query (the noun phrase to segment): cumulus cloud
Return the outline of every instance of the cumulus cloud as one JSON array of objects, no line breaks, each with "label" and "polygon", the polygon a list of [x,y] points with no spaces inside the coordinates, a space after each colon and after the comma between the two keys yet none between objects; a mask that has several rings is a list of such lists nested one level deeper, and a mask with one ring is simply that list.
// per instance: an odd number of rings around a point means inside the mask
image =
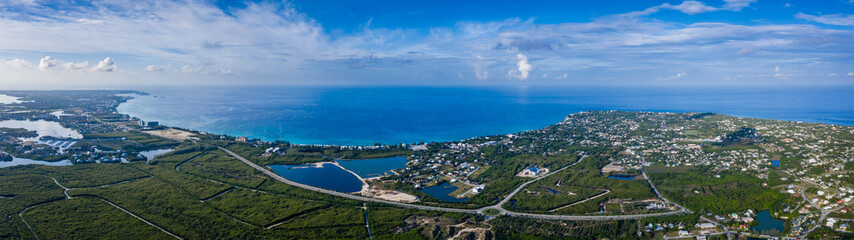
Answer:
[{"label": "cumulus cloud", "polygon": [[850,72],[846,75],[849,76],[854,76],[854,72]]},{"label": "cumulus cloud", "polygon": [[530,73],[534,68],[534,66],[529,63],[527,56],[524,55],[520,53],[516,55],[518,60],[517,65],[517,69],[510,70],[507,75],[512,78],[517,78],[521,80],[524,80],[528,78]]},{"label": "cumulus cloud", "polygon": [[49,56],[44,56],[40,61],[38,68],[41,70],[45,71],[53,68],[61,64],[61,62]]},{"label": "cumulus cloud", "polygon": [[93,68],[93,71],[104,72],[112,72],[117,71],[117,67],[114,62],[110,57],[108,57],[98,63],[98,65]]},{"label": "cumulus cloud", "polygon": [[801,13],[795,14],[795,17],[801,19],[830,25],[849,26],[854,26],[854,15],[833,14],[823,15],[812,15]]},{"label": "cumulus cloud", "polygon": [[53,58],[49,56],[44,56],[40,61],[38,68],[43,71],[53,70],[57,69],[71,71],[84,71],[88,69],[89,65],[88,61],[84,62],[74,63],[76,62],[66,62]]},{"label": "cumulus cloud", "polygon": [[38,68],[43,71],[56,70],[61,70],[79,72],[113,72],[118,70],[117,66],[116,66],[114,61],[109,57],[108,57],[101,61],[95,66],[90,68],[88,61],[80,62],[67,62],[53,58],[49,56],[44,56],[40,61]]},{"label": "cumulus cloud", "polygon": [[166,71],[171,70],[171,65],[149,65],[143,70],[150,72],[155,72]]},{"label": "cumulus cloud", "polygon": [[16,68],[27,67],[31,67],[32,65],[32,63],[28,61],[22,59],[16,58],[17,59],[7,60],[0,60],[0,64],[8,65]]}]

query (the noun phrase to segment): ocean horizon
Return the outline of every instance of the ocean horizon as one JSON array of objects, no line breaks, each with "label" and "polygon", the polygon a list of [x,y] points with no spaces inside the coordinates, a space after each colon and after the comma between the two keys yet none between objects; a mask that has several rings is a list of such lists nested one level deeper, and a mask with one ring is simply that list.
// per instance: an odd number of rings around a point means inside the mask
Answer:
[{"label": "ocean horizon", "polygon": [[276,86],[272,87],[153,87],[136,89],[151,94],[147,96],[137,96],[118,107],[118,111],[148,121],[158,121],[163,125],[192,129],[206,132],[261,139],[267,141],[282,140],[300,144],[367,145],[377,143],[390,144],[441,141],[454,141],[480,136],[506,134],[542,128],[560,121],[570,114],[583,111],[602,110],[669,112],[712,112],[734,116],[845,125],[854,125],[854,97],[850,93],[854,87],[701,88],[677,87],[660,88],[648,87],[365,87],[308,87]]}]

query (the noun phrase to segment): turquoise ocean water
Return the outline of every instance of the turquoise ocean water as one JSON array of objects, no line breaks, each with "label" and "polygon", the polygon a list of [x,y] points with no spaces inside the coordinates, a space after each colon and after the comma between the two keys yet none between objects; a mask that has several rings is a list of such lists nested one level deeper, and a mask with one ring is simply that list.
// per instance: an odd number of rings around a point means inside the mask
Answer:
[{"label": "turquoise ocean water", "polygon": [[150,96],[141,96],[120,105],[118,111],[133,116],[167,125],[195,129],[207,132],[307,144],[367,145],[378,142],[387,144],[438,141],[450,141],[485,135],[502,134],[541,128],[560,121],[568,114],[589,110],[616,110],[678,112],[714,112],[737,116],[848,125],[854,125],[854,87],[720,88],[564,87],[456,87],[449,88],[427,87],[301,87],[277,86],[273,87],[178,87],[160,88],[154,87],[138,89],[150,93]]}]

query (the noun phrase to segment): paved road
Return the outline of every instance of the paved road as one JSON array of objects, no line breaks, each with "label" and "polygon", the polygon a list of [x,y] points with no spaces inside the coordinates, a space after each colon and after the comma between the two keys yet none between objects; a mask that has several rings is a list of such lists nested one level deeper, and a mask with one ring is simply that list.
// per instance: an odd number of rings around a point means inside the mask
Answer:
[{"label": "paved road", "polygon": [[711,223],[723,229],[725,234],[726,234],[727,239],[731,239],[730,231],[724,226],[721,224],[715,221],[713,221],[704,217],[705,216],[700,216],[699,219],[710,222]]},{"label": "paved road", "polygon": [[578,163],[578,162],[548,174],[527,182],[515,190],[503,200],[497,204],[477,209],[462,209],[441,207],[427,206],[396,202],[354,195],[316,187],[292,181],[285,178],[236,154],[225,148],[219,147],[224,152],[276,180],[292,186],[340,197],[350,199],[366,202],[371,202],[382,203],[399,207],[425,210],[451,212],[475,214],[483,214],[483,210],[494,209],[501,211],[501,214],[511,216],[555,220],[596,220],[600,221],[605,220],[640,219],[640,218],[683,214],[690,211],[680,206],[681,210],[669,212],[649,214],[625,215],[615,215],[611,216],[601,215],[586,216],[566,215],[551,215],[513,212],[505,210],[500,206],[527,184],[533,182],[549,175],[563,170]]},{"label": "paved road", "polygon": [[670,204],[680,209],[679,211],[681,211],[688,214],[692,214],[693,212],[686,208],[671,201],[667,199],[659,192],[655,186],[651,181],[649,177],[648,177],[643,169],[641,169],[643,177],[648,181],[648,183],[653,190],[655,194],[667,204]]}]

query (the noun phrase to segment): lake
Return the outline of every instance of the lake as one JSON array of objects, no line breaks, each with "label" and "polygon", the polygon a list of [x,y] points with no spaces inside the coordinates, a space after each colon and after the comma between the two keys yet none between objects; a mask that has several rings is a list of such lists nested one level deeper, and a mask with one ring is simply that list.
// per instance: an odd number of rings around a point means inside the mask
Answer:
[{"label": "lake", "polygon": [[451,193],[457,190],[457,187],[449,183],[445,182],[445,183],[422,189],[421,191],[429,195],[442,201],[449,202],[465,202],[469,198],[457,198],[450,196]]},{"label": "lake", "polygon": [[637,176],[625,175],[609,175],[608,178],[620,180],[634,180],[636,177]]},{"label": "lake", "polygon": [[289,180],[313,186],[345,193],[357,192],[362,189],[362,182],[353,174],[331,163],[324,163],[319,167],[315,165],[269,165],[275,173]]},{"label": "lake", "polygon": [[759,224],[751,229],[751,230],[759,232],[765,234],[769,234],[772,232],[776,235],[780,235],[785,229],[784,221],[775,219],[771,216],[769,211],[762,211],[757,214],[756,220]]},{"label": "lake", "polygon": [[0,168],[22,165],[34,164],[52,166],[68,166],[73,164],[69,160],[65,160],[54,162],[43,161],[28,159],[13,157],[13,161],[0,161]]},{"label": "lake", "polygon": [[346,169],[352,171],[363,178],[367,178],[383,176],[392,170],[397,169],[403,169],[408,161],[406,157],[399,156],[401,157],[395,157],[374,159],[352,160],[336,160],[337,163]]},{"label": "lake", "polygon": [[147,158],[146,162],[150,161],[151,160],[155,157],[159,155],[161,155],[172,151],[175,149],[159,149],[157,150],[143,151],[139,153]]}]

